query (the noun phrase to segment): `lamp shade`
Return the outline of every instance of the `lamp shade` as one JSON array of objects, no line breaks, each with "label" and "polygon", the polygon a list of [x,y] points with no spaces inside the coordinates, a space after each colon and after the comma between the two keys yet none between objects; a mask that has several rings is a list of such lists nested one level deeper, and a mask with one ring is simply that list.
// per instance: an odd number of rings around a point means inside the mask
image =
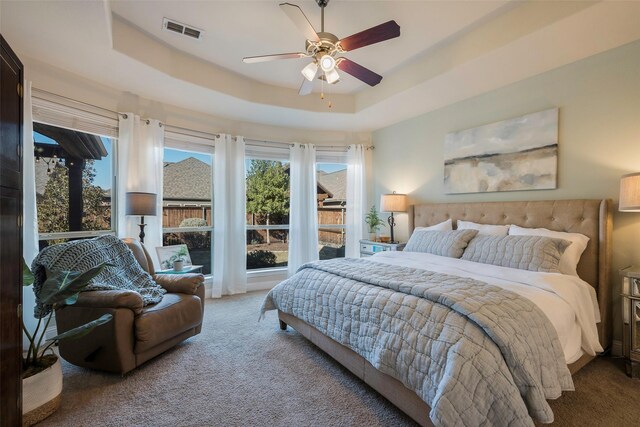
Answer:
[{"label": "lamp shade", "polygon": [[407,212],[407,196],[404,194],[400,194],[394,193],[392,194],[385,194],[381,195],[380,204],[380,212]]},{"label": "lamp shade", "polygon": [[634,173],[622,176],[620,183],[620,192],[619,211],[625,211],[640,212],[640,173]]},{"label": "lamp shade", "polygon": [[153,216],[157,215],[157,195],[152,193],[136,192],[126,192],[126,215],[130,215]]}]

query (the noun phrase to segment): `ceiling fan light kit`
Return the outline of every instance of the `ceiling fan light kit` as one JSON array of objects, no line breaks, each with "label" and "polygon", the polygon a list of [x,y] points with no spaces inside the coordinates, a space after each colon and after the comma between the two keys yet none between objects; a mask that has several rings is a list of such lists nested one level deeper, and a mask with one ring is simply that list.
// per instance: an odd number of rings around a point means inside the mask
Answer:
[{"label": "ceiling fan light kit", "polygon": [[327,83],[332,84],[336,83],[339,81],[340,77],[339,73],[334,69],[326,71],[325,72],[325,76]]},{"label": "ceiling fan light kit", "polygon": [[306,79],[311,82],[313,81],[318,73],[318,66],[315,62],[311,62],[301,70],[301,72]]},{"label": "ceiling fan light kit", "polygon": [[334,70],[336,65],[336,61],[333,57],[328,54],[324,54],[320,59],[320,65],[323,71],[326,73]]},{"label": "ceiling fan light kit", "polygon": [[244,63],[255,63],[283,59],[312,58],[312,62],[304,67],[301,71],[304,79],[299,90],[299,95],[306,95],[311,93],[316,77],[330,84],[339,83],[340,75],[338,69],[372,86],[377,85],[382,80],[382,76],[340,55],[353,50],[400,36],[400,26],[392,20],[339,40],[334,34],[324,31],[324,9],[328,4],[329,0],[315,0],[321,9],[321,33],[316,31],[298,5],[283,3],[279,6],[306,38],[305,52],[248,57],[243,58]]}]

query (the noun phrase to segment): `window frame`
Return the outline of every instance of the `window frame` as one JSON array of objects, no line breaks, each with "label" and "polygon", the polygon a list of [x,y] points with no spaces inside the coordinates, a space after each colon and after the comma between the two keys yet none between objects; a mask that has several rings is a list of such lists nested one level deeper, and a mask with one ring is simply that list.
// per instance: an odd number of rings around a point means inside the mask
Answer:
[{"label": "window frame", "polygon": [[[44,241],[64,239],[77,239],[97,237],[104,235],[117,235],[116,225],[117,221],[118,197],[117,184],[118,152],[118,139],[109,135],[105,135],[76,128],[69,127],[34,118],[33,123],[39,123],[79,132],[95,135],[102,138],[108,138],[111,144],[111,194],[111,201],[110,230],[88,230],[60,232],[46,232],[42,233],[37,230],[38,242]],[[82,116],[78,115],[78,120],[82,120]],[[35,152],[32,156],[35,163]],[[36,224],[39,224],[36,216]]]},{"label": "window frame", "polygon": [[[258,160],[275,161],[290,164],[290,150],[288,146],[284,150],[280,147],[268,147],[270,146],[260,147],[252,146],[245,149],[245,162],[248,160]],[[245,224],[245,241],[249,231],[270,230],[287,230],[290,234],[290,224],[264,225],[255,225]],[[288,267],[288,259],[287,265],[261,268],[246,269],[247,275],[256,275],[273,272],[287,271]],[[245,216],[248,214],[245,206]],[[245,191],[246,189],[246,176],[245,178]],[[289,244],[287,242],[287,254]],[[250,253],[247,249],[246,254]],[[246,200],[246,192],[245,194],[245,202]],[[245,244],[245,247],[249,245]],[[285,156],[286,149],[286,158]]]},{"label": "window frame", "polygon": [[[318,164],[337,164],[345,166],[345,172],[348,168],[348,166],[346,153],[338,152],[326,152],[318,155],[316,159],[316,170],[318,170]],[[321,231],[321,229],[342,230],[342,237],[344,245],[346,247],[346,230],[347,226],[346,223],[340,224],[320,224],[319,221],[317,230],[318,236]],[[345,197],[344,205],[340,205],[340,208],[346,210],[348,205],[348,201]],[[338,206],[335,207],[337,211]]]},{"label": "window frame", "polygon": [[[196,138],[189,135],[182,134],[166,131],[163,151],[163,164],[164,162],[164,150],[168,149],[200,154],[205,154],[211,156],[211,161],[210,165],[213,171],[215,159],[215,152],[213,142],[203,138]],[[206,279],[212,278],[215,267],[213,260],[214,260],[214,203],[213,184],[212,187],[212,192],[209,204],[211,211],[211,225],[195,227],[162,227],[162,240],[164,241],[165,234],[178,233],[205,232],[210,232],[211,273],[204,274]],[[177,203],[172,203],[166,206],[164,204],[164,186],[163,184],[162,205],[163,214],[165,207],[190,207],[189,204]]]}]

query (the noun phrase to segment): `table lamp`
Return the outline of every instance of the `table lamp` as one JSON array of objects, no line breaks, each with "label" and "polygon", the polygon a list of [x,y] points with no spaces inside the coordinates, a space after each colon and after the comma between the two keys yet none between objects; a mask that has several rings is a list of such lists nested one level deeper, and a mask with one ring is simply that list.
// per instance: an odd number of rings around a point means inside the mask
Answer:
[{"label": "table lamp", "polygon": [[152,193],[138,192],[126,192],[126,215],[141,215],[141,220],[139,225],[140,229],[139,239],[141,243],[144,243],[144,239],[145,235],[144,230],[146,224],[144,222],[144,216],[157,216],[157,195]]},{"label": "table lamp", "polygon": [[619,211],[626,212],[640,212],[640,173],[633,173],[622,176],[620,182],[620,190]]},{"label": "table lamp", "polygon": [[396,243],[394,239],[394,227],[395,225],[394,212],[407,212],[407,198],[406,194],[397,194],[395,191],[391,194],[385,194],[381,195],[380,206],[380,212],[390,212],[391,215],[389,216],[388,221],[390,228],[390,235],[391,243]]}]

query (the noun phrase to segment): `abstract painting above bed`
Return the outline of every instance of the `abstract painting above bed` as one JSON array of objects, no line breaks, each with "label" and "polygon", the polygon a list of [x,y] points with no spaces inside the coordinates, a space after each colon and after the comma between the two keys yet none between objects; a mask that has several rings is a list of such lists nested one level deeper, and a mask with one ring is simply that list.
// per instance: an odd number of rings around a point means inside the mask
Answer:
[{"label": "abstract painting above bed", "polygon": [[445,194],[528,190],[553,189],[557,187],[558,108],[543,111],[478,127],[447,134],[444,145],[444,180]]}]

